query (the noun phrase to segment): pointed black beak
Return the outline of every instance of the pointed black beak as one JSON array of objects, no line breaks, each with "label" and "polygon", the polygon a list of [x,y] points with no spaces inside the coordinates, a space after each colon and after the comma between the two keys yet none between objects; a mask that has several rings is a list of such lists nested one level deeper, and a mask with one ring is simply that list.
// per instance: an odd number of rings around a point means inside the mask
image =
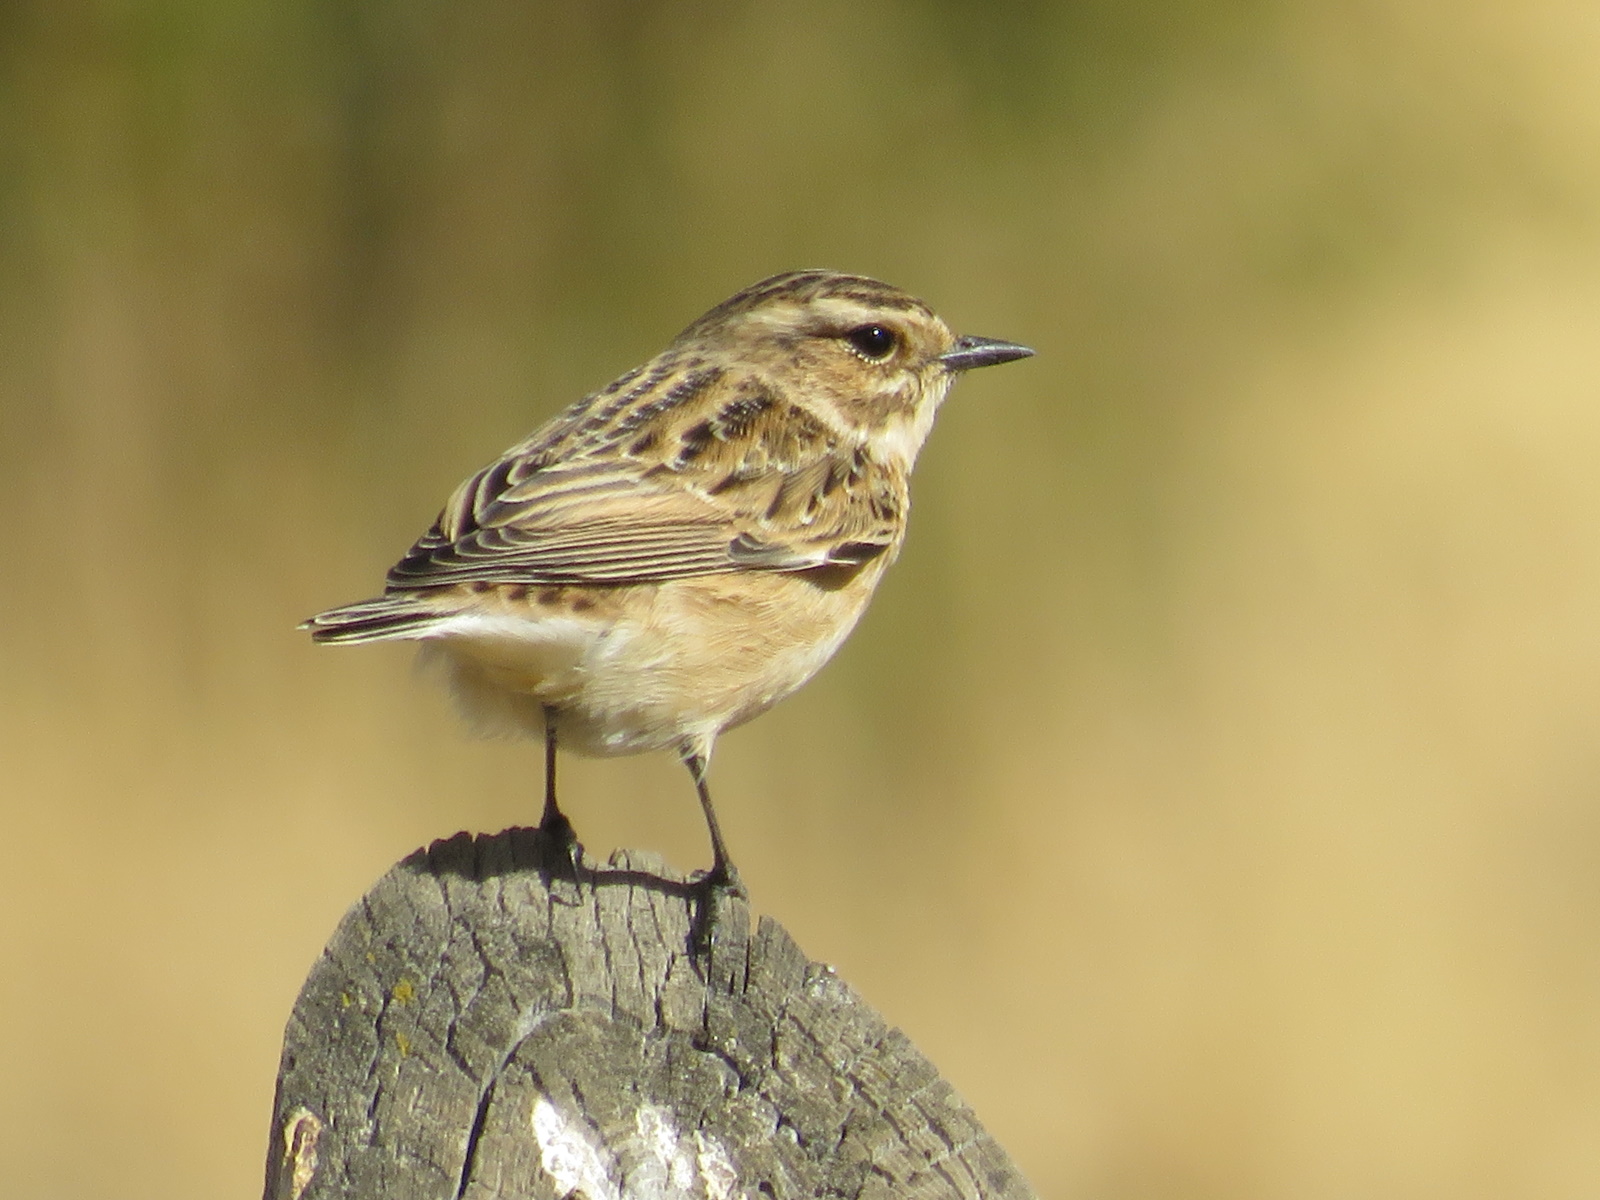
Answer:
[{"label": "pointed black beak", "polygon": [[949,372],[958,372],[980,367],[996,365],[1032,356],[1036,353],[1032,348],[997,339],[968,335],[957,338],[953,348],[941,356],[940,360]]}]

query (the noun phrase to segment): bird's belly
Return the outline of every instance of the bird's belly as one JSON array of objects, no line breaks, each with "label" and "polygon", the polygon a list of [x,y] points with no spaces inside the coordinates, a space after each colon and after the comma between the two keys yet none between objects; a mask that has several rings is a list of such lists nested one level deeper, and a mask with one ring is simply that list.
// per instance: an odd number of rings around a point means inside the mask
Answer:
[{"label": "bird's belly", "polygon": [[433,644],[446,665],[455,694],[469,717],[486,730],[542,735],[546,705],[557,711],[557,735],[562,749],[603,757],[669,748],[715,735],[756,716],[797,689],[831,657],[855,624],[880,573],[870,565],[837,587],[798,574],[760,573],[710,576],[617,590],[585,614],[537,615],[516,622],[500,619],[491,627],[445,629]]}]

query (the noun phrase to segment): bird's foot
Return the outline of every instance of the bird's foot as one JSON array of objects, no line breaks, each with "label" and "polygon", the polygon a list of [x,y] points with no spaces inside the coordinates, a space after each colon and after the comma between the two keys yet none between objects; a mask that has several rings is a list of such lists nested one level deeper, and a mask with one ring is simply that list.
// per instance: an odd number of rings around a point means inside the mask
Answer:
[{"label": "bird's foot", "polygon": [[578,884],[583,848],[569,819],[558,809],[547,808],[537,829],[539,837],[546,847],[546,861],[550,866],[553,875],[557,873],[573,882],[575,888]]},{"label": "bird's foot", "polygon": [[731,863],[723,862],[698,875],[693,882],[693,886],[703,892],[720,891],[737,899],[748,900],[749,894],[737,870]]},{"label": "bird's foot", "polygon": [[709,955],[717,943],[719,930],[730,904],[749,901],[749,893],[737,871],[731,864],[722,863],[693,879],[691,886],[695,892],[696,904],[691,933],[696,954]]},{"label": "bird's foot", "polygon": [[558,809],[547,809],[544,814],[537,829],[540,835],[553,845],[570,854],[579,845],[573,825],[563,812]]}]

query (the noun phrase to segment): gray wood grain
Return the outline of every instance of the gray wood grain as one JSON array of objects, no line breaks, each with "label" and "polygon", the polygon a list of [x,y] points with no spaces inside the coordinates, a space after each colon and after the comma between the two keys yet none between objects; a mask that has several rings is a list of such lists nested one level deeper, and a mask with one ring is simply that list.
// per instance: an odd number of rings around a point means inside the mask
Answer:
[{"label": "gray wood grain", "polygon": [[457,835],[401,861],[346,915],[302,989],[288,1026],[278,1082],[267,1171],[266,1200],[550,1198],[554,1200],[720,1200],[805,1197],[1025,1198],[1033,1195],[1009,1159],[927,1061],[826,966],[809,961],[777,923],[764,917],[752,937],[745,903],[723,898],[708,945],[691,937],[696,893],[653,857],[619,852],[605,868],[585,860],[577,869],[531,829],[489,836]]}]

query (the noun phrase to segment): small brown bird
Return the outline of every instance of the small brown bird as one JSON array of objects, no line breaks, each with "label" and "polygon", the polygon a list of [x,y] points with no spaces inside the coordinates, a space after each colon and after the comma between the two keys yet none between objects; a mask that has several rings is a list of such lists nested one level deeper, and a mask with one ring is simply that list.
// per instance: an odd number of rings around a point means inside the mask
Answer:
[{"label": "small brown bird", "polygon": [[981,337],[956,337],[922,301],[875,279],[823,270],[779,274],[741,291],[694,322],[661,354],[571,407],[458,487],[431,528],[389,573],[383,597],[322,612],[304,624],[319,643],[415,639],[444,666],[463,709],[483,727],[542,735],[547,749],[543,830],[572,842],[555,794],[556,742],[583,755],[615,755],[673,748],[693,775],[714,850],[706,885],[740,888],[714,813],[705,775],[715,739],[794,692],[831,657],[855,624],[904,539],[912,466],[951,383],[964,371],[1030,356],[1029,347]]}]

